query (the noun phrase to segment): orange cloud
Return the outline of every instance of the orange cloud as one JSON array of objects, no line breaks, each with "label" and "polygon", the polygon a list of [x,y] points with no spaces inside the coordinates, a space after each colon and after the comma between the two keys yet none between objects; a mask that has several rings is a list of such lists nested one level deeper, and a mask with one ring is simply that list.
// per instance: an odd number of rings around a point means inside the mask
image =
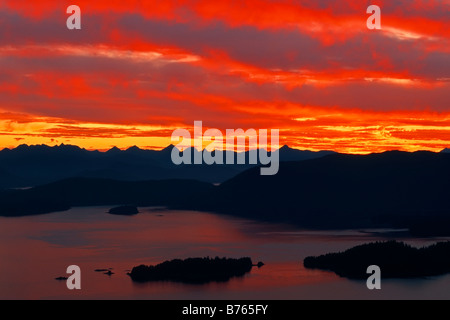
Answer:
[{"label": "orange cloud", "polygon": [[259,0],[227,1],[99,1],[76,0],[89,27],[78,34],[65,31],[66,5],[52,0],[33,1],[26,4],[11,0],[3,0],[0,6],[9,27],[1,28],[0,57],[3,63],[0,83],[0,145],[13,146],[19,143],[72,143],[101,149],[116,145],[122,148],[133,145],[165,147],[170,141],[170,132],[176,127],[191,127],[194,120],[203,120],[206,128],[280,128],[282,136],[281,142],[298,148],[363,153],[395,149],[408,150],[440,150],[450,144],[448,106],[450,87],[449,53],[448,4],[442,1],[379,1],[382,11],[382,31],[372,32],[365,27],[367,1],[324,1]]}]

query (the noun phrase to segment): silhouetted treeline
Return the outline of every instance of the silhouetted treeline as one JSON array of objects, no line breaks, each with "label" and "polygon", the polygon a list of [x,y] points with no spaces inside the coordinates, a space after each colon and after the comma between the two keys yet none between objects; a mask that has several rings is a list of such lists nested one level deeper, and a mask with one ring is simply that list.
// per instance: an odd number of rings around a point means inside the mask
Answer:
[{"label": "silhouetted treeline", "polygon": [[141,282],[152,281],[171,281],[187,283],[200,284],[211,282],[220,282],[227,281],[233,277],[237,277],[242,276],[251,271],[252,267],[252,260],[247,257],[238,259],[224,258],[207,258],[189,258],[184,260],[178,259],[163,262],[163,263],[153,266],[142,265],[134,267],[129,274],[133,281]]},{"label": "silhouetted treeline", "polygon": [[443,275],[450,272],[450,242],[443,242],[437,243],[428,247],[416,248],[410,246],[402,242],[392,241],[386,242],[379,242],[361,245],[354,247],[343,252],[326,254],[316,257],[306,257],[304,260],[305,267],[332,271],[342,277],[358,279],[367,279],[369,275],[365,272],[370,265],[376,265],[381,268],[381,278],[408,278]]}]

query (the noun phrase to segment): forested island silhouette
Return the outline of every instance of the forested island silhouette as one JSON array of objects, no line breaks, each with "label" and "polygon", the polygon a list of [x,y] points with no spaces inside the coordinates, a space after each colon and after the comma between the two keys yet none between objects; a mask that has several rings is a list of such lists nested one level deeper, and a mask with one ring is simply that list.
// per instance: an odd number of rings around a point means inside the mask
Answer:
[{"label": "forested island silhouette", "polygon": [[382,278],[417,278],[444,275],[443,274],[450,273],[450,242],[439,242],[428,247],[416,248],[402,242],[392,241],[386,242],[378,242],[360,245],[349,249],[343,252],[331,253],[315,257],[310,256],[305,258],[303,262],[305,267],[309,269],[320,269],[335,272],[338,276],[354,279],[367,279],[368,275],[366,271],[369,266],[376,265],[380,267]]},{"label": "forested island silhouette", "polygon": [[[225,282],[234,277],[241,277],[250,272],[253,266],[251,258],[245,257],[237,259],[229,258],[222,258],[216,257],[214,258],[207,257],[203,258],[188,258],[184,260],[176,259],[164,262],[153,266],[141,265],[133,267],[129,275],[133,281],[139,282],[162,281],[169,281],[193,284],[204,284],[210,282]],[[257,265],[260,266],[262,262]]]}]

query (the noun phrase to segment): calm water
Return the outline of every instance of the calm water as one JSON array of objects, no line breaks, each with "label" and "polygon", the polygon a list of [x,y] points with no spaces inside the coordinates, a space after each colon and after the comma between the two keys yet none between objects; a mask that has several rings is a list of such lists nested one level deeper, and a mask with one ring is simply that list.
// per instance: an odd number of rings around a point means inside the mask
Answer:
[{"label": "calm water", "polygon": [[[108,215],[106,207],[86,208],[76,208],[66,212],[31,217],[11,218],[0,218],[0,299],[261,299],[450,299],[450,275],[427,279],[413,280],[382,280],[382,290],[372,292],[366,288],[365,281],[352,281],[340,278],[333,273],[303,269],[302,262],[304,257],[344,249],[370,241],[387,239],[384,235],[355,231],[323,232],[304,231],[281,225],[272,225],[220,215],[185,211],[166,211],[143,207],[140,215],[129,217]],[[251,257],[254,262],[262,261],[267,264],[260,269],[254,268],[251,273],[242,278],[236,278],[226,283],[214,283],[206,285],[188,285],[166,282],[136,284],[126,275],[126,271],[139,264],[155,264],[168,259],[206,256]],[[73,264],[80,265],[82,272],[82,290],[69,291],[64,281],[53,280],[59,276],[66,276],[66,267]],[[411,244],[419,246],[431,243],[441,239],[416,240],[402,239]],[[93,271],[100,268],[111,268],[115,274],[111,276]]]}]

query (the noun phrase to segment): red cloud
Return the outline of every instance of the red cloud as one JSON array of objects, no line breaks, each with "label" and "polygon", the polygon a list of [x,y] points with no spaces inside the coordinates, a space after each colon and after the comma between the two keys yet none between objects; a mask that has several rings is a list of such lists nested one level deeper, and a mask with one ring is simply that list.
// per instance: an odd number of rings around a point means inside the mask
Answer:
[{"label": "red cloud", "polygon": [[[78,33],[65,30],[66,8],[62,3],[46,0],[23,3],[7,0],[0,3],[5,19],[0,25],[0,57],[3,61],[0,79],[0,122],[3,126],[1,133],[7,135],[30,136],[78,138],[144,137],[149,136],[159,137],[169,133],[168,127],[191,126],[194,120],[203,120],[206,126],[217,128],[281,128],[283,142],[298,147],[316,149],[331,149],[347,152],[363,152],[396,149],[415,150],[420,148],[436,150],[449,144],[449,54],[448,5],[440,1],[379,1],[382,11],[382,31],[371,32],[365,28],[367,2],[349,1],[283,1],[255,0],[231,1],[95,1],[79,0],[85,28]],[[131,126],[148,124],[166,126],[158,132],[142,128],[134,130]],[[36,123],[52,123],[50,129]]]}]

